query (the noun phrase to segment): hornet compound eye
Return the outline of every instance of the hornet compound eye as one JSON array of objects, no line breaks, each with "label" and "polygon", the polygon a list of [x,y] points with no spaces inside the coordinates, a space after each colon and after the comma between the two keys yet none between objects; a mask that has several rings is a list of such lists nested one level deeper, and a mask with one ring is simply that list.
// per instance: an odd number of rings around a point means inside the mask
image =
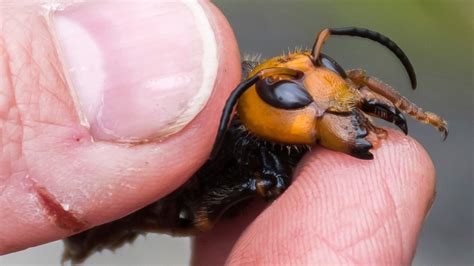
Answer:
[{"label": "hornet compound eye", "polygon": [[321,54],[320,57],[320,65],[325,67],[337,73],[343,78],[347,78],[347,75],[344,69],[332,58],[324,54]]},{"label": "hornet compound eye", "polygon": [[261,99],[270,105],[276,108],[290,110],[295,109],[299,109],[305,107],[313,102],[311,95],[306,91],[304,87],[295,81],[286,80],[275,81],[270,77],[264,79],[257,82],[256,87],[257,92]]}]

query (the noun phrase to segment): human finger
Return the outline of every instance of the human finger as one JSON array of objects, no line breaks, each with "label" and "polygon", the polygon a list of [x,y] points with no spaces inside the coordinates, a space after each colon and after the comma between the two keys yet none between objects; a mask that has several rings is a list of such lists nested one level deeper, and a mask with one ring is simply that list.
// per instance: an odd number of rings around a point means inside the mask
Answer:
[{"label": "human finger", "polygon": [[0,217],[0,255],[57,239],[93,226],[119,218],[167,194],[184,182],[207,158],[211,148],[222,106],[228,94],[240,79],[240,60],[235,38],[223,15],[210,2],[170,1],[115,2],[111,1],[73,3],[62,6],[16,5],[0,7]]}]

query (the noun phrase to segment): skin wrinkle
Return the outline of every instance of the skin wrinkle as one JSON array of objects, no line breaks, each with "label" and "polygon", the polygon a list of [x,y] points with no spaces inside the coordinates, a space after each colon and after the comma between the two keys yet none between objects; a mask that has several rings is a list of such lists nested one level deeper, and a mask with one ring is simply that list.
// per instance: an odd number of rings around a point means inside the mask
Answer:
[{"label": "skin wrinkle", "polygon": [[[378,234],[382,234],[384,236],[383,239],[390,239],[389,234],[394,232],[385,231],[387,226],[393,223],[391,217],[387,217],[382,219],[383,222],[379,223],[376,228],[371,229],[370,231],[362,235],[355,240],[351,243],[344,247],[338,249],[342,254],[346,252],[357,253],[357,249],[359,248],[364,251],[375,250],[379,250],[374,254],[380,254],[384,256],[380,262],[377,257],[373,257],[368,254],[364,254],[364,257],[374,259],[373,263],[378,263],[382,262],[387,263],[400,263],[392,261],[392,258],[397,258],[398,256],[391,254],[395,252],[389,245],[391,243],[385,243],[389,246],[385,246],[384,241],[376,241]],[[395,235],[399,235],[396,232]]]},{"label": "skin wrinkle", "polygon": [[[44,84],[58,84],[58,80],[51,81],[43,78],[52,76],[62,77],[58,71],[58,67],[50,68],[54,65],[59,63],[48,56],[51,60],[43,60],[45,67],[38,63],[34,58],[45,58],[43,51],[48,49],[43,46],[45,41],[51,44],[46,36],[39,35],[40,41],[35,41],[32,32],[24,29],[28,29],[27,25],[33,23],[31,16],[26,16],[24,23],[20,18],[9,20],[2,25],[2,36],[15,36],[15,40],[4,40],[2,44],[3,66],[5,70],[2,79],[8,81],[7,89],[2,87],[2,91],[10,91],[9,107],[7,112],[9,117],[2,119],[2,131],[7,132],[9,125],[17,127],[7,139],[3,133],[2,142],[3,151],[0,158],[10,170],[3,179],[17,178],[16,182],[27,183],[28,173],[27,161],[25,157],[27,148],[29,142],[35,143],[37,134],[42,134],[37,129],[54,125],[65,127],[54,121],[59,110],[65,108],[56,108],[57,105],[67,105],[54,92],[49,90]],[[43,114],[41,106],[50,106],[56,115]],[[33,190],[24,193],[33,193],[39,209],[46,208],[40,203],[40,199]],[[12,183],[2,179],[0,194]],[[9,54],[15,54],[15,61],[9,60]],[[14,162],[22,168],[12,170]],[[12,158],[11,153],[16,153],[19,158]],[[64,79],[60,79],[59,83],[65,85]],[[19,29],[23,29],[22,33],[14,32]],[[8,147],[10,150],[9,154],[5,154]],[[22,77],[28,77],[28,80],[23,80]],[[47,212],[43,212],[44,216],[48,216]],[[53,119],[49,121],[43,117]],[[15,117],[10,117],[13,112]],[[40,23],[45,27],[45,23]]]},{"label": "skin wrinkle", "polygon": [[[423,181],[415,179],[406,180],[401,178],[395,178],[390,177],[382,180],[386,194],[390,195],[392,201],[395,207],[394,213],[393,214],[396,220],[396,225],[399,231],[398,238],[398,247],[400,251],[399,257],[401,261],[397,263],[407,264],[411,261],[414,254],[406,254],[405,249],[409,250],[411,248],[403,244],[410,240],[405,239],[401,229],[402,225],[400,221],[399,213],[402,209],[408,207],[401,205],[404,199],[396,199],[394,195],[400,195],[401,193],[400,189],[407,189],[413,182],[417,183],[415,187],[423,187],[419,182],[423,182]],[[395,151],[387,155],[386,161],[388,162],[384,171],[390,173],[400,173],[399,175],[403,177],[409,177],[413,174],[412,172],[419,169],[418,165],[431,165],[431,162],[419,162],[416,158],[405,160],[402,166],[391,163],[397,160],[397,156],[404,153],[404,150],[410,149],[419,154],[425,153],[419,147],[411,142],[407,144],[405,135],[402,139],[395,145],[392,143],[386,143],[392,147]],[[396,182],[396,186],[390,186],[389,181],[393,180]],[[424,172],[416,173],[416,176],[424,176]],[[410,169],[412,169],[410,173]]]},{"label": "skin wrinkle", "polygon": [[[302,184],[293,188],[297,190],[296,195],[302,195],[302,198],[310,198],[315,200],[310,202],[309,206],[305,206],[308,211],[311,211],[313,203],[318,201],[319,196],[324,189],[325,188],[319,188],[320,184],[313,179],[303,179],[300,184]],[[313,239],[318,239],[328,247],[331,250],[341,256],[345,259],[350,262],[355,262],[355,259],[351,258],[350,256],[346,256],[346,254],[340,254],[335,246],[328,241],[328,240],[318,233],[317,232],[312,235]],[[302,172],[297,171],[295,175],[299,176],[309,172],[317,171],[317,169],[314,169],[314,165],[309,164],[304,167],[298,169],[303,169],[300,171]],[[296,203],[300,202],[295,197],[294,202]],[[303,224],[308,224],[311,222],[303,221]],[[310,187],[316,189],[305,189],[305,187]],[[289,198],[294,198],[293,196]]]},{"label": "skin wrinkle", "polygon": [[[347,243],[336,250],[341,251],[346,251],[351,252],[351,249],[355,248],[359,245],[364,245],[364,241],[377,237],[377,234],[381,232],[385,227],[388,223],[392,223],[391,219],[393,215],[396,215],[395,208],[395,204],[390,192],[387,187],[383,185],[384,181],[380,182],[376,180],[373,181],[381,185],[384,192],[379,198],[378,195],[375,199],[369,198],[369,202],[380,202],[380,204],[387,207],[387,210],[380,214],[374,213],[369,209],[366,214],[361,217],[364,221],[364,227],[370,228],[368,231],[362,230],[356,233],[356,237],[353,239],[348,239],[348,243]],[[356,191],[361,191],[360,195],[363,195],[364,188],[356,189]],[[382,248],[373,246],[369,248],[365,248],[362,250],[370,250],[374,248]],[[360,179],[360,186],[366,186],[362,179]],[[359,208],[357,207],[349,206],[344,209],[350,209]],[[363,176],[369,176],[371,173],[362,173]],[[369,245],[374,241],[370,241],[365,245]],[[362,206],[366,206],[368,204],[359,204]],[[383,250],[390,250],[392,249],[383,248]],[[376,225],[372,224],[374,219],[375,221]],[[390,232],[385,232],[384,235],[388,234]],[[399,229],[397,234],[401,234]],[[340,213],[344,211],[345,210],[341,210]],[[389,259],[384,261],[390,261]],[[384,238],[389,238],[388,236]]]},{"label": "skin wrinkle", "polygon": [[[387,179],[383,179],[383,183],[395,206],[395,213],[394,213],[396,220],[398,229],[400,233],[399,241],[400,255],[401,263],[409,263],[409,260],[403,261],[406,259],[404,251],[406,247],[402,244],[406,241],[403,238],[400,219],[398,212],[400,206],[396,206],[397,202],[390,186]],[[415,150],[419,154],[418,146],[414,145],[410,145],[410,147],[405,147],[406,145],[401,145],[397,147],[397,152],[392,153],[388,154],[390,162],[396,158],[393,158],[399,154],[403,154],[402,151],[403,148]],[[403,173],[401,176],[407,177],[411,176],[407,169],[417,169],[418,167],[412,164],[417,160],[411,160],[411,158],[409,158],[403,162],[407,166],[399,170],[403,171]],[[403,188],[403,179],[398,179],[395,181],[400,182],[395,188]],[[389,165],[394,171],[396,167],[393,164]]]},{"label": "skin wrinkle", "polygon": [[[15,102],[13,92],[13,82],[11,78],[11,71],[10,62],[5,43],[2,37],[0,44],[0,90],[2,99],[0,103],[6,106],[0,106],[0,144],[2,148],[0,155],[0,165],[2,170],[0,173],[0,196],[2,196],[3,192],[9,183],[8,180],[13,173],[12,168],[12,162],[19,161],[21,157],[21,141],[17,141],[22,138],[22,131],[19,125],[20,118],[14,103]],[[11,134],[9,128],[12,127],[19,130],[12,130]],[[0,28],[4,30],[3,23]]]},{"label": "skin wrinkle", "polygon": [[[47,47],[53,47],[53,44],[45,34],[49,34],[45,21],[33,15],[27,15],[23,23],[17,19],[18,25],[11,25],[10,28],[24,29],[28,29],[27,25],[38,24],[42,27],[41,31],[35,33],[34,38],[31,31],[12,32],[19,41],[11,41],[10,49],[10,53],[14,53],[17,59],[12,68],[13,69],[18,65],[17,70],[13,74],[17,73],[17,81],[14,85],[17,104],[23,116],[23,121],[29,121],[44,122],[47,124],[63,124],[68,121],[74,121],[77,117],[68,117],[64,119],[64,115],[69,115],[70,112],[59,111],[62,110],[68,110],[73,106],[71,98],[63,98],[69,94],[54,92],[44,84],[55,84],[55,90],[65,87],[65,78],[59,70],[60,63],[57,58],[57,54],[50,54]],[[40,65],[34,58],[48,58],[48,60],[42,60]],[[21,75],[28,76],[28,80],[22,80]],[[45,106],[48,108],[40,108],[40,106]],[[30,110],[38,110],[34,113]],[[55,115],[60,112],[61,116]]]},{"label": "skin wrinkle", "polygon": [[[328,191],[328,188],[324,189],[318,189],[319,185],[320,184],[313,179],[305,179],[301,181],[301,185],[296,188],[300,191],[294,194],[299,195],[303,195],[302,198],[311,198],[315,200],[310,203],[317,202],[318,195],[321,195],[321,191]],[[321,241],[330,249],[336,254],[351,263],[356,264],[358,263],[357,259],[350,255],[344,252],[345,248],[337,247],[327,239],[320,234],[316,233],[311,236]],[[316,165],[312,164],[307,164],[300,173],[296,172],[297,176],[304,175],[304,174],[311,175],[310,173],[322,170],[320,169],[316,169]],[[305,187],[310,187],[316,189],[305,189]],[[340,162],[334,161],[333,163],[337,164]],[[308,208],[308,211],[311,211],[311,208]],[[334,194],[339,194],[338,192]],[[338,189],[338,186],[335,187]],[[312,184],[305,184],[310,183]]]},{"label": "skin wrinkle", "polygon": [[[357,183],[355,191],[361,192],[354,194],[355,202],[362,202],[361,206],[366,206],[365,202],[381,202],[380,204],[387,207],[389,209],[382,215],[376,215],[376,217],[372,217],[370,208],[362,217],[364,227],[355,227],[360,230],[356,232],[354,240],[350,238],[345,241],[350,241],[337,248],[338,253],[343,255],[344,251],[354,253],[350,250],[356,249],[359,245],[363,246],[362,250],[375,250],[373,249],[390,250],[379,246],[368,247],[373,243],[372,239],[377,238],[377,233],[381,233],[381,231],[387,223],[391,223],[390,218],[395,212],[393,198],[391,199],[390,192],[385,190],[381,197],[377,196],[377,191],[375,194],[376,198],[372,198],[372,193],[363,193],[365,184],[364,179],[359,179],[354,181]],[[356,174],[356,176],[370,176],[370,173],[365,173],[364,168],[360,169],[361,173]],[[346,209],[356,209],[359,207],[349,206],[339,211],[339,213],[343,213]],[[371,182],[382,183],[377,180],[372,180]],[[370,195],[369,199],[364,197],[365,194]],[[369,228],[368,232],[363,228]],[[391,260],[387,259],[383,260],[386,262]],[[378,254],[388,255],[381,252]],[[388,239],[388,236],[385,236],[384,239]],[[371,224],[375,220],[376,224]]]},{"label": "skin wrinkle", "polygon": [[[16,169],[15,163],[20,165],[22,144],[18,139],[21,139],[22,134],[20,126],[15,122],[9,120],[0,121],[1,127],[4,131],[1,143],[0,144],[3,148],[0,154],[0,163],[1,167],[0,176],[0,184],[4,184],[0,188],[0,195],[3,190],[6,186],[10,177],[15,173],[22,170],[20,169]],[[11,133],[8,131],[14,131]]]},{"label": "skin wrinkle", "polygon": [[[14,79],[19,76],[12,74],[12,62],[9,56],[6,45],[4,40],[2,40],[1,47],[2,51],[0,59],[0,88],[4,95],[6,104],[4,114],[0,119],[0,130],[2,131],[0,143],[2,149],[0,155],[0,166],[4,169],[9,169],[5,172],[0,174],[0,182],[3,186],[0,189],[0,199],[2,199],[4,192],[12,182],[12,176],[25,176],[25,164],[22,155],[22,144],[23,132],[21,124],[21,117],[17,107],[13,87],[15,83]],[[7,240],[2,238],[2,243],[8,243]],[[1,30],[5,29],[2,23]],[[4,34],[3,35],[8,36],[8,34]]]},{"label": "skin wrinkle", "polygon": [[350,255],[344,252],[344,250],[342,250],[336,247],[327,239],[321,235],[317,233],[313,235],[312,235],[315,239],[319,240],[323,243],[332,251],[339,256],[348,261],[354,264],[358,264],[359,263],[357,259]]},{"label": "skin wrinkle", "polygon": [[[322,190],[317,182],[313,179],[304,179],[301,181],[301,185],[295,188],[295,189],[299,190],[294,194],[298,195],[302,195],[302,198],[310,198],[315,200],[309,201],[309,206],[305,205],[308,212],[311,212],[313,207],[311,206],[317,202]],[[357,260],[349,255],[338,251],[338,248],[335,246],[327,239],[320,234],[316,232],[311,236],[316,240],[321,241],[328,249],[342,258],[348,263],[356,264]],[[317,169],[314,171],[315,165],[309,165],[303,169],[301,173],[308,172],[317,171]],[[312,248],[310,243],[308,243],[308,247],[302,247],[302,250],[306,250],[310,252]],[[302,221],[303,229],[305,224],[311,224],[311,221]],[[290,199],[293,198],[295,203],[300,202],[294,197],[290,197]],[[310,187],[315,189],[303,189],[306,187]],[[303,252],[299,255],[303,257],[305,252]],[[300,176],[299,172],[295,176]],[[316,225],[320,223],[315,223]],[[304,239],[302,242],[304,243]]]},{"label": "skin wrinkle", "polygon": [[[398,245],[399,245],[398,249],[400,252],[400,256],[394,256],[401,259],[405,258],[403,253],[404,249],[403,244],[402,231],[399,217],[398,216],[395,198],[394,197],[386,180],[387,179],[382,179],[381,181],[383,189],[388,200],[390,205],[392,214],[395,219],[395,224],[398,232],[395,234],[399,236],[398,239]],[[402,261],[398,262],[396,263],[402,263]]]}]

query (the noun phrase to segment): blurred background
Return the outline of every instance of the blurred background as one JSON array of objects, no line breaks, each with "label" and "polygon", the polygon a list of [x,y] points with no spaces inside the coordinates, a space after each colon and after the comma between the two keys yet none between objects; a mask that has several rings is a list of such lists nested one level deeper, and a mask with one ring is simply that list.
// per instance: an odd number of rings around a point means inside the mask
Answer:
[{"label": "blurred background", "polygon": [[[437,170],[437,197],[423,228],[413,265],[474,265],[473,198],[473,160],[474,96],[473,92],[474,0],[461,1],[451,0],[438,1],[404,0],[341,0],[337,1],[323,0],[215,0],[214,2],[226,15],[236,34],[242,54],[262,54],[263,58],[278,55],[298,47],[311,47],[316,33],[324,27],[358,26],[365,27],[384,33],[399,44],[409,56],[418,76],[418,90],[411,91],[407,77],[401,65],[387,49],[374,42],[351,37],[331,37],[324,47],[324,52],[338,61],[345,69],[360,68],[394,86],[404,95],[426,110],[431,110],[444,117],[449,123],[450,134],[445,143],[434,129],[409,120],[410,135],[422,143],[432,157]],[[190,256],[190,241],[186,238],[172,238],[165,236],[150,235],[140,238],[134,245],[129,245],[113,253],[108,251],[95,255],[87,261],[85,265],[104,264],[164,264],[188,264]],[[22,264],[58,265],[63,244],[58,241],[53,243],[6,256],[0,257],[0,265]]]}]

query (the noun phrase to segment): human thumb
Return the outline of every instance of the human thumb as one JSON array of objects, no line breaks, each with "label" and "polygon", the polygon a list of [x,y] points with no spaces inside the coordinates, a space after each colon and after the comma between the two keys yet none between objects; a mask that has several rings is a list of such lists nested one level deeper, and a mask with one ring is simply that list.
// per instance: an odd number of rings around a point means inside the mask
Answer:
[{"label": "human thumb", "polygon": [[223,15],[208,1],[110,1],[88,2],[62,1],[66,4],[45,5],[14,3],[0,8],[0,255],[57,239],[121,217],[167,194],[184,182],[207,158],[215,136],[220,111],[227,96],[240,79],[239,54],[233,33]]}]

